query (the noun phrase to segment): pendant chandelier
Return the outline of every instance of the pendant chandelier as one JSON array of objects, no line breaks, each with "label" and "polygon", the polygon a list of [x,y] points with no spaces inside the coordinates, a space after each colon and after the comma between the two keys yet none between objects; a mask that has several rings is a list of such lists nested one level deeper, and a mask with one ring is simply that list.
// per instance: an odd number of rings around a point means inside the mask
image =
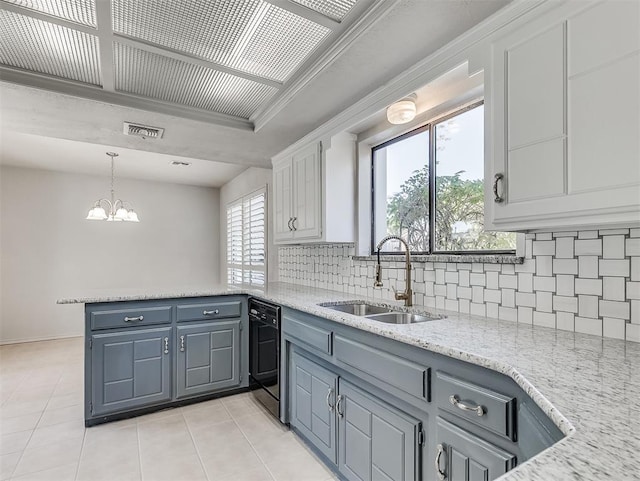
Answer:
[{"label": "pendant chandelier", "polygon": [[115,182],[114,167],[114,160],[119,154],[112,152],[105,152],[111,159],[111,199],[102,198],[96,201],[86,217],[87,220],[127,221],[132,222],[139,222],[138,216],[131,206],[120,199],[115,199],[115,193],[114,186]]}]

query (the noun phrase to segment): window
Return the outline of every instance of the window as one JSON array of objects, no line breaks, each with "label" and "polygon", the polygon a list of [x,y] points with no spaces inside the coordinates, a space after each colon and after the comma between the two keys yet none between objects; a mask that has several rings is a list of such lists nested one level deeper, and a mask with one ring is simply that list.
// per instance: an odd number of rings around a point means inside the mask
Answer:
[{"label": "window", "polygon": [[[516,243],[516,234],[484,231],[484,104],[480,102],[382,144],[372,149],[373,220],[372,231],[372,252],[380,239],[389,234],[398,235],[406,240],[412,252],[427,254],[431,253],[514,252]],[[399,243],[389,242],[385,250],[400,250]]]},{"label": "window", "polygon": [[227,280],[228,284],[259,286],[265,285],[266,264],[266,190],[262,189],[229,204],[227,208]]}]

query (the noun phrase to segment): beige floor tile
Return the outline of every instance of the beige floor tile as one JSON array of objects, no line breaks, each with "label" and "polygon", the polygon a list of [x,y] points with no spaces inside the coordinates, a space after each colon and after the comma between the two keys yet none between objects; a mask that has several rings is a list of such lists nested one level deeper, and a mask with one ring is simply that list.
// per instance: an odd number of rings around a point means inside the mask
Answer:
[{"label": "beige floor tile", "polygon": [[306,449],[300,440],[292,433],[288,433],[280,438],[278,443],[262,444],[255,447],[258,454],[276,480],[277,481],[300,481],[300,475],[304,472],[304,481],[324,481],[332,476],[330,470],[320,463],[318,459]]},{"label": "beige floor tile", "polygon": [[274,479],[269,472],[265,466],[260,466],[260,467],[248,470],[244,470],[240,473],[235,473],[228,476],[212,478],[208,478],[211,480],[215,479],[217,481],[274,481]]},{"label": "beige floor tile", "polygon": [[81,391],[76,391],[68,394],[53,394],[49,400],[47,405],[47,409],[57,409],[77,405],[83,405],[84,395]]},{"label": "beige floor tile", "polygon": [[0,480],[4,481],[10,478],[20,458],[22,453],[18,452],[0,456]]},{"label": "beige floor tile", "polygon": [[0,435],[0,455],[10,454],[11,453],[20,452],[24,450],[33,432],[34,431],[29,430],[27,431],[23,431],[7,434]]},{"label": "beige floor tile", "polygon": [[[108,481],[117,480],[119,481],[140,480],[141,476],[140,457],[137,445],[134,438],[134,442],[127,441],[118,443],[94,443],[89,445],[85,444],[79,464],[77,478],[78,481],[96,481],[101,480]],[[135,431],[135,427],[131,428]]]},{"label": "beige floor tile", "polygon": [[174,417],[176,416],[180,416],[182,413],[180,408],[168,408],[163,410],[141,416],[136,417],[137,423],[140,424],[156,421],[161,419]]},{"label": "beige floor tile", "polygon": [[198,426],[209,425],[231,420],[231,417],[224,405],[220,402],[216,403],[207,403],[204,406],[192,405],[187,408],[183,408],[182,413],[186,421],[189,426]]},{"label": "beige floor tile", "polygon": [[74,405],[62,408],[54,409],[46,409],[43,413],[42,417],[38,423],[38,427],[42,427],[74,421],[77,422],[84,422],[83,411],[82,405]]},{"label": "beige floor tile", "polygon": [[[85,444],[89,444],[95,442],[103,442],[107,443],[122,442],[122,438],[126,438],[128,436],[134,437],[137,444],[137,424],[135,418],[134,418],[92,426],[85,429]],[[125,428],[133,428],[126,432],[122,432],[120,431]]]},{"label": "beige floor tile", "polygon": [[77,442],[81,442],[84,436],[85,432],[84,424],[82,422],[72,421],[71,422],[61,423],[49,426],[42,427],[38,426],[29,441],[28,447],[41,446],[58,442],[62,443],[69,442],[73,443]]},{"label": "beige floor tile", "polygon": [[74,481],[76,476],[77,468],[77,463],[72,463],[66,465],[29,474],[12,478],[12,481]]},{"label": "beige floor tile", "polygon": [[280,423],[279,421],[269,414],[261,412],[257,412],[252,414],[238,417],[236,421],[239,427],[250,442],[254,445],[262,443],[270,443],[277,442],[277,439],[289,431],[287,427]]},{"label": "beige floor tile", "polygon": [[47,399],[42,400],[22,401],[10,398],[3,405],[0,411],[0,419],[3,421],[13,418],[35,413],[39,414],[43,412],[47,404]]},{"label": "beige floor tile", "polygon": [[158,457],[151,460],[146,460],[142,456],[142,481],[206,481],[207,477],[195,451],[193,453]]},{"label": "beige floor tile", "polygon": [[0,419],[0,431],[4,434],[6,434],[35,429],[35,428],[43,413],[39,412],[21,416],[4,419]]},{"label": "beige floor tile", "polygon": [[77,440],[76,442],[54,443],[47,445],[34,447],[25,449],[13,475],[15,476],[24,475],[73,463],[77,463],[80,457],[82,442]]},{"label": "beige floor tile", "polygon": [[255,400],[247,395],[248,393],[243,394],[226,398],[222,398],[223,403],[232,417],[237,418],[253,414],[260,412],[260,408]]}]

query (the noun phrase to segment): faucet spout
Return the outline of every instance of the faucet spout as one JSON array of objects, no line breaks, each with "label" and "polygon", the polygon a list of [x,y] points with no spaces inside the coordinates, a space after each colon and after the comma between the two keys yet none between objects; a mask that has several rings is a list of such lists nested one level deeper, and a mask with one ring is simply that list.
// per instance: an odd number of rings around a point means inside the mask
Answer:
[{"label": "faucet spout", "polygon": [[390,240],[396,240],[400,242],[404,245],[405,249],[406,288],[404,292],[398,292],[394,290],[396,300],[405,300],[405,306],[412,306],[411,270],[410,250],[406,241],[400,237],[395,235],[390,235],[383,238],[377,245],[377,261],[374,287],[380,287],[383,285],[382,280],[382,269],[380,261],[380,251],[383,245]]}]

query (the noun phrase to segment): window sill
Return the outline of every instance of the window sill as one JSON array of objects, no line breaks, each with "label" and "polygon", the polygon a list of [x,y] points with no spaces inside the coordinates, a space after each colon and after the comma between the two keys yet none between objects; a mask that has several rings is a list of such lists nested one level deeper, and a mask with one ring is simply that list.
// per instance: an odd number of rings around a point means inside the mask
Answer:
[{"label": "window sill", "polygon": [[[432,255],[412,255],[411,258],[412,263],[475,263],[498,264],[523,264],[525,258],[512,254],[434,254]],[[404,261],[404,252],[397,255],[381,255],[380,260],[387,262],[400,262]],[[371,255],[369,256],[353,256],[353,260],[360,261],[377,261],[377,255]]]}]

